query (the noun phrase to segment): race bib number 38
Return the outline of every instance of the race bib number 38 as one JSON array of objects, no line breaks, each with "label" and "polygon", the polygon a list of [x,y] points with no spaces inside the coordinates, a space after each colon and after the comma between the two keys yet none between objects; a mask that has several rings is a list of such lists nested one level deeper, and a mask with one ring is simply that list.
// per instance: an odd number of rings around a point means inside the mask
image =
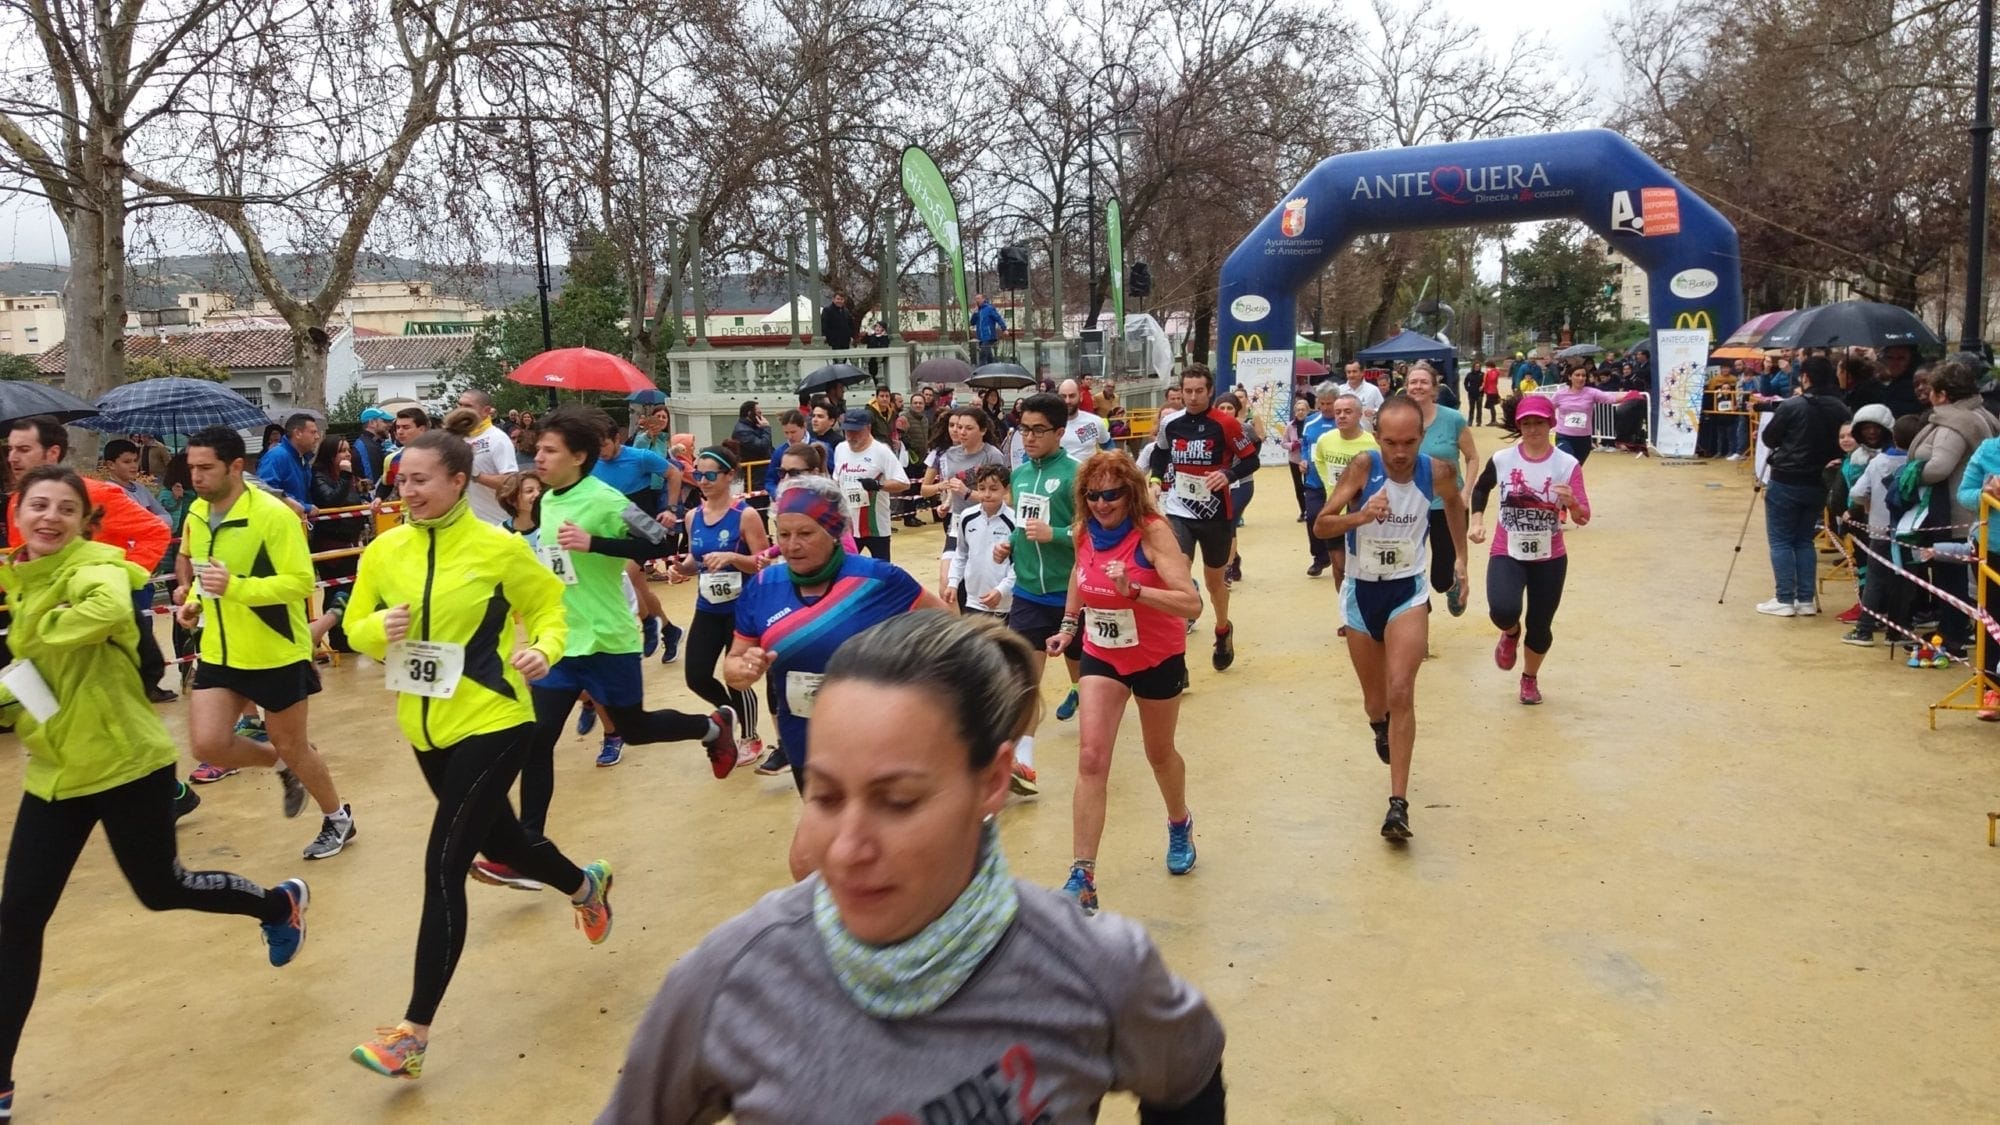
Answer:
[{"label": "race bib number 38", "polygon": [[386,687],[394,692],[442,699],[451,697],[463,675],[465,652],[464,646],[453,643],[406,640],[389,646],[385,661]]}]

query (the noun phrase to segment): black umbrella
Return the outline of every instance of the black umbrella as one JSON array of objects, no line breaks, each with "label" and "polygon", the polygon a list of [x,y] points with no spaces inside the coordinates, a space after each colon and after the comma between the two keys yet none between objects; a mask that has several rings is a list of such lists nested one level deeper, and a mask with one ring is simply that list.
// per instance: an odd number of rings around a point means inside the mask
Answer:
[{"label": "black umbrella", "polygon": [[1007,390],[1037,386],[1034,376],[1020,365],[1008,362],[994,362],[977,367],[966,382],[968,386],[983,389]]},{"label": "black umbrella", "polygon": [[928,359],[918,364],[912,372],[912,383],[947,384],[963,383],[973,375],[973,368],[963,360],[952,356],[941,356]]},{"label": "black umbrella", "polygon": [[1832,347],[1864,346],[1878,348],[1897,346],[1936,349],[1942,347],[1942,342],[1921,320],[1908,310],[1884,303],[1851,300],[1801,310],[1779,322],[1764,337],[1759,346],[1765,348]]},{"label": "black umbrella", "polygon": [[98,411],[88,402],[55,387],[33,380],[0,380],[0,422],[47,414],[60,422],[68,422],[97,415]]},{"label": "black umbrella", "polygon": [[868,381],[870,377],[867,371],[852,364],[843,362],[829,365],[816,370],[807,375],[798,387],[798,393],[805,394],[825,389],[837,385],[846,385]]},{"label": "black umbrella", "polygon": [[1593,343],[1579,343],[1563,349],[1556,353],[1556,358],[1582,358],[1595,356],[1603,353],[1605,348]]}]

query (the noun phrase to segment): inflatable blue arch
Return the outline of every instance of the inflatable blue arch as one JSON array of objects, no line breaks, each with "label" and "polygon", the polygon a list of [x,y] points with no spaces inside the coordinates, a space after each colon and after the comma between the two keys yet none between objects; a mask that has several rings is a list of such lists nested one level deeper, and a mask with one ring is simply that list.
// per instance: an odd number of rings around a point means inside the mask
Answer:
[{"label": "inflatable blue arch", "polygon": [[1351,238],[1371,233],[1570,218],[1587,224],[1648,274],[1652,328],[1704,328],[1718,341],[1742,323],[1742,290],[1737,231],[1723,216],[1623,136],[1598,129],[1342,154],[1319,163],[1226,259],[1221,275],[1216,357],[1218,386],[1233,383],[1236,357],[1245,351],[1290,349],[1296,339],[1296,296]]}]

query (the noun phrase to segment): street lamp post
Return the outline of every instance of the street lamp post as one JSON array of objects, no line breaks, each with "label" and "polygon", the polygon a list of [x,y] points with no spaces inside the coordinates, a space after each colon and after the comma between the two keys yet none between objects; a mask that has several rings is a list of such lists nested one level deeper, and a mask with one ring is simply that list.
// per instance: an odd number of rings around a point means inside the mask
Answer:
[{"label": "street lamp post", "polygon": [[1966,282],[1960,344],[1963,351],[1981,351],[1987,230],[1987,209],[1990,141],[1993,128],[1990,110],[1994,0],[1980,0],[1979,6],[1974,119],[1970,125],[1971,157]]}]

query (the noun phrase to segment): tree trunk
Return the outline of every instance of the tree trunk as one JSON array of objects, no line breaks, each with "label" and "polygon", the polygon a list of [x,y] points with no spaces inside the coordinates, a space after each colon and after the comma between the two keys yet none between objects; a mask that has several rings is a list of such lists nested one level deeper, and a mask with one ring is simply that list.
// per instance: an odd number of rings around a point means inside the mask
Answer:
[{"label": "tree trunk", "polygon": [[294,398],[298,405],[324,413],[327,409],[326,380],[331,339],[323,317],[315,318],[309,305],[298,305],[293,315],[287,317],[293,333]]},{"label": "tree trunk", "polygon": [[[81,162],[85,180],[82,191],[88,204],[64,216],[72,267],[65,289],[65,389],[90,402],[124,381],[126,297],[125,196],[121,169],[123,154],[114,129],[103,126],[100,144],[87,149]],[[95,465],[100,438],[94,431],[72,429],[74,465]]]}]

